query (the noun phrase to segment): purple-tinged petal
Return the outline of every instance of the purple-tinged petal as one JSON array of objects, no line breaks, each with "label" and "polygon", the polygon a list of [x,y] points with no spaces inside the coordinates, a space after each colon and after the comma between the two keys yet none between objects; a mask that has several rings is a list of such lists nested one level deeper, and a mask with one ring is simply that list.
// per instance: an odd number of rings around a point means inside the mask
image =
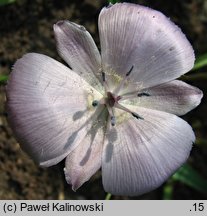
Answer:
[{"label": "purple-tinged petal", "polygon": [[57,45],[58,50],[60,55],[68,64],[72,69],[74,71],[82,77],[91,85],[97,88],[101,88],[98,79],[100,79],[101,61],[100,54],[90,34],[84,27],[68,21],[64,20],[57,22],[54,26],[54,31],[56,39]]},{"label": "purple-tinged petal", "polygon": [[113,79],[112,88],[114,88],[114,82],[119,82],[130,70],[133,66],[133,69],[129,77],[132,82],[136,82],[138,89],[147,88],[173,80],[186,73],[193,67],[195,58],[193,49],[181,30],[164,15],[162,13],[146,7],[128,3],[119,3],[109,7],[103,8],[99,16],[99,29],[101,45],[101,52],[103,69],[108,76],[108,79]]},{"label": "purple-tinged petal", "polygon": [[49,57],[39,54],[31,53],[24,56],[15,63],[7,85],[7,109],[9,121],[14,133],[22,148],[38,163],[44,166],[50,166],[56,164],[69,154],[82,140],[87,133],[92,121],[96,119],[99,114],[100,110],[93,108],[91,104],[94,98],[101,98],[101,95],[83,79],[64,65]]},{"label": "purple-tinged petal", "polygon": [[184,82],[177,80],[170,82],[153,87],[146,89],[144,89],[139,92],[137,92],[123,96],[123,103],[127,103],[128,102],[127,98],[135,105],[152,109],[163,111],[177,115],[183,115],[185,114],[199,105],[203,96],[203,94],[201,90]]},{"label": "purple-tinged petal", "polygon": [[104,110],[98,121],[95,121],[91,129],[88,133],[83,139],[83,140],[78,147],[67,156],[66,161],[65,168],[64,170],[67,183],[72,185],[72,189],[75,191],[84,183],[89,180],[92,175],[95,174],[98,169],[100,169],[101,165],[101,161],[102,151],[104,139],[104,135],[106,127],[106,110]]},{"label": "purple-tinged petal", "polygon": [[[174,115],[159,111],[142,108],[136,108],[133,110],[145,119],[143,120],[138,120],[132,117],[124,122],[109,130],[107,133],[103,151],[102,164],[103,184],[106,191],[116,195],[126,195],[133,196],[142,194],[150,191],[158,187],[178,169],[187,159],[190,153],[195,137],[191,127],[182,119]],[[132,106],[128,108],[132,109]]]}]

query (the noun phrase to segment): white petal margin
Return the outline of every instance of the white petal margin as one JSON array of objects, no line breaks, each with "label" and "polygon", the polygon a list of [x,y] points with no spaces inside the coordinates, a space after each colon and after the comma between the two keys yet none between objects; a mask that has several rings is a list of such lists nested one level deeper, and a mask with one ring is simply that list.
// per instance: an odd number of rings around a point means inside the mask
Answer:
[{"label": "white petal margin", "polygon": [[22,148],[38,163],[43,166],[50,166],[59,162],[71,152],[82,140],[87,133],[91,126],[91,122],[99,115],[100,110],[93,108],[91,104],[94,98],[98,99],[102,97],[98,92],[79,76],[64,65],[49,57],[39,54],[31,53],[24,56],[15,63],[7,85],[7,109],[9,121],[14,133]]},{"label": "white petal margin", "polygon": [[54,31],[56,39],[57,44],[57,48],[61,57],[67,62],[70,67],[88,82],[93,86],[97,88],[101,88],[98,79],[100,79],[101,65],[101,61],[100,54],[94,41],[90,34],[84,27],[68,21],[67,20],[63,20],[58,22],[54,26]]},{"label": "white petal margin", "polygon": [[[177,115],[183,115],[190,111],[199,105],[203,96],[203,94],[201,90],[184,82],[177,80],[170,82],[153,87],[152,88],[144,89],[139,92],[133,93],[135,94],[128,95],[128,98],[133,100],[134,105],[135,105],[152,109],[163,111]],[[142,95],[142,93],[146,94],[148,96],[140,96],[138,95]],[[124,99],[123,103],[127,103],[129,101],[125,100]],[[124,97],[127,98],[127,96]]]},{"label": "white petal margin", "polygon": [[102,149],[103,148],[104,136],[106,128],[106,116],[102,114],[102,118],[101,116],[98,121],[94,121],[93,125],[91,129],[77,148],[68,155],[66,159],[64,171],[65,172],[65,176],[67,183],[72,185],[72,189],[75,191],[84,183],[90,179],[93,174],[95,174],[98,169],[100,169],[101,165]]},{"label": "white petal margin", "polygon": [[137,113],[145,119],[143,120],[138,120],[132,117],[131,119],[124,122],[109,130],[105,142],[103,151],[102,164],[103,185],[106,191],[116,195],[124,195],[133,196],[140,195],[155,189],[161,185],[165,181],[186,161],[189,156],[195,137],[190,125],[180,118],[174,115],[159,111],[142,108],[135,108]]},{"label": "white petal margin", "polygon": [[150,87],[173,80],[186,73],[193,67],[195,58],[194,56],[194,52],[189,42],[179,28],[164,15],[160,12],[154,10],[143,6],[127,3],[116,3],[118,4],[103,8],[99,16],[99,30],[101,46],[101,50],[103,70],[113,79],[117,82],[133,67],[133,69],[130,75],[130,80],[137,83],[138,89]]}]

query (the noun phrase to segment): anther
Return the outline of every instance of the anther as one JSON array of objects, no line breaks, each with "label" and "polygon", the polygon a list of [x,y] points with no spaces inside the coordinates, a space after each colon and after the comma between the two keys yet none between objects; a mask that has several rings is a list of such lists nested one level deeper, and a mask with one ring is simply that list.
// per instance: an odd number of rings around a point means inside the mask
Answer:
[{"label": "anther", "polygon": [[106,81],[105,72],[102,72],[102,79],[104,83]]},{"label": "anther", "polygon": [[141,92],[143,93],[138,93],[137,95],[138,97],[147,96],[147,97],[151,95],[150,94],[145,92]]},{"label": "anther", "polygon": [[111,125],[114,126],[115,126],[116,122],[116,120],[115,116],[111,116]]},{"label": "anther", "polygon": [[98,101],[96,100],[95,99],[92,103],[92,106],[95,107],[98,105]]},{"label": "anther", "polygon": [[108,85],[106,81],[106,76],[105,72],[102,71],[101,74],[102,75],[103,85],[106,93],[108,90]]},{"label": "anther", "polygon": [[130,70],[126,73],[126,77],[128,77],[131,73],[134,67],[133,65]]},{"label": "anther", "polygon": [[132,112],[131,111],[132,116],[138,119],[140,119],[144,120],[145,119],[136,113]]}]

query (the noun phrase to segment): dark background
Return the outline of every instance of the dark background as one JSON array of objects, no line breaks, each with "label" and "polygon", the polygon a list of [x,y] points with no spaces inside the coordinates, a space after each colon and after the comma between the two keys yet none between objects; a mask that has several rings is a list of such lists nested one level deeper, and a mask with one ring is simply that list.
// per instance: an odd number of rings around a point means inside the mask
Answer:
[{"label": "dark background", "polygon": [[[0,7],[0,75],[8,75],[15,61],[27,52],[36,52],[46,54],[62,62],[56,51],[53,29],[53,24],[62,19],[68,19],[79,24],[84,25],[91,34],[99,47],[97,23],[98,15],[102,7],[108,4],[107,1],[101,0],[17,0],[14,4],[5,5]],[[71,190],[71,186],[66,184],[63,173],[64,161],[56,166],[45,169],[39,168],[21,149],[13,136],[12,132],[7,123],[5,109],[4,105],[5,101],[5,84],[0,84],[0,199],[105,199],[106,194],[103,189],[101,179],[101,171],[92,177],[90,181],[86,183],[75,193]],[[133,2],[149,6],[162,12],[180,26],[183,31],[192,44],[195,50],[196,56],[207,53],[207,0],[178,0],[170,1],[162,0],[150,1],[138,0]],[[197,139],[188,162],[204,179],[207,179],[207,150],[206,129],[207,125],[206,110],[206,99],[204,95],[201,105],[197,108],[183,117],[186,120],[191,124],[196,134]],[[171,199],[206,199],[207,195],[198,191],[179,181],[170,182],[171,188]],[[207,68],[204,67],[198,71],[191,72],[184,77],[189,83],[198,87],[206,93],[206,76],[190,78],[197,73],[203,73],[207,72]],[[132,197],[134,199],[164,199],[164,193],[169,185],[169,181],[153,192],[137,197]],[[112,196],[112,199],[133,199],[131,197],[124,197]]]}]

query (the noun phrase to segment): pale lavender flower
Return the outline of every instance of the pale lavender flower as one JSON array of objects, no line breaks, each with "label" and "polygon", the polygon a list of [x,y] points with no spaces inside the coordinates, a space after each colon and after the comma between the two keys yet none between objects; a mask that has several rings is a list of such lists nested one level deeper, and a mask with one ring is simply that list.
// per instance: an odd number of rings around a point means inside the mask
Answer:
[{"label": "pale lavender flower", "polygon": [[93,175],[97,170],[102,169],[103,186],[107,192],[120,195],[137,195],[145,193],[158,187],[182,165],[188,159],[195,137],[190,125],[175,115],[183,115],[197,106],[202,98],[202,92],[197,88],[175,79],[189,71],[194,65],[194,52],[190,44],[180,29],[161,13],[146,7],[127,3],[119,3],[102,9],[98,23],[101,47],[101,56],[91,36],[84,27],[68,21],[60,21],[53,26],[60,56],[67,62],[71,69],[51,58],[41,54],[31,53],[25,55],[15,63],[7,87],[7,105],[10,124],[22,148],[38,163],[42,166],[51,166],[58,163],[66,157],[65,174],[67,182],[72,185],[73,190],[77,189]]}]

